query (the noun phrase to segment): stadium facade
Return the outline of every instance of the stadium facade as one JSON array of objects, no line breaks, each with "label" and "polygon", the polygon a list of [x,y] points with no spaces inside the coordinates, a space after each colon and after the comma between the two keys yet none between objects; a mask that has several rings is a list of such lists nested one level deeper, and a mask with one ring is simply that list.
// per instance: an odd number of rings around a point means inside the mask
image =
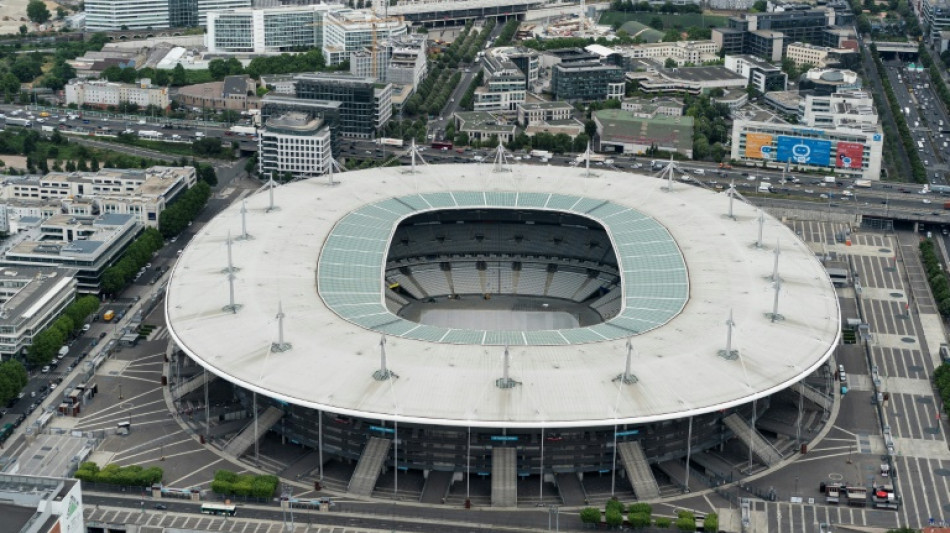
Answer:
[{"label": "stadium facade", "polygon": [[840,310],[830,279],[812,252],[786,226],[746,204],[706,189],[642,176],[604,170],[589,178],[583,169],[517,165],[502,173],[487,165],[441,165],[420,168],[416,174],[395,167],[347,173],[340,184],[312,178],[257,194],[219,214],[191,241],[174,268],[165,302],[171,337],[188,358],[233,387],[234,397],[259,416],[256,435],[249,427],[229,441],[226,450],[240,455],[267,430],[318,452],[320,466],[332,460],[353,465],[346,489],[356,495],[371,496],[381,471],[440,473],[448,480],[491,479],[491,504],[508,507],[518,503],[518,480],[534,476],[560,485],[563,477],[608,476],[644,500],[660,495],[650,467],[735,442],[752,443],[757,463],[777,464],[782,455],[753,427],[778,395],[794,391],[811,400],[819,393],[805,381],[828,375],[827,364],[840,335]]}]

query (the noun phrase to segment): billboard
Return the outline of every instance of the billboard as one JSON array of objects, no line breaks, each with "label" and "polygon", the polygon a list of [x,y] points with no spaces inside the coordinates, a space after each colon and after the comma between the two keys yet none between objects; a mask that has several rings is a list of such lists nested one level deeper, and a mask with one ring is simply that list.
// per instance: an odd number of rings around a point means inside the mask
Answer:
[{"label": "billboard", "polygon": [[830,166],[830,160],[831,142],[827,140],[786,136],[779,135],[777,141],[776,160],[782,162],[790,162],[794,164],[804,164],[818,166]]},{"label": "billboard", "polygon": [[746,134],[746,140],[745,157],[749,158],[764,159],[774,159],[774,154],[771,145],[773,138],[772,134],[756,133],[751,132]]},{"label": "billboard", "polygon": [[837,150],[836,165],[838,168],[857,169],[861,169],[863,162],[863,145],[859,143],[849,142],[837,142]]}]

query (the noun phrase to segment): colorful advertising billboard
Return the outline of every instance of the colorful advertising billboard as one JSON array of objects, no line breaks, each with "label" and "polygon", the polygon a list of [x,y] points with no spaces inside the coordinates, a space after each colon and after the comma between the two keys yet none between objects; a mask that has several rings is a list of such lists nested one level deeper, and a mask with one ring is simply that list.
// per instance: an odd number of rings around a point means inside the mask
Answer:
[{"label": "colorful advertising billboard", "polygon": [[756,133],[751,132],[746,134],[746,138],[745,157],[749,158],[764,159],[770,159],[774,158],[771,145],[773,138],[772,134]]},{"label": "colorful advertising billboard", "polygon": [[863,162],[863,145],[859,143],[849,142],[837,142],[837,149],[836,166],[840,168],[855,169],[861,169]]},{"label": "colorful advertising billboard", "polygon": [[779,135],[777,139],[776,161],[789,162],[793,164],[802,164],[818,166],[830,166],[830,160],[831,142],[826,140],[786,136]]}]

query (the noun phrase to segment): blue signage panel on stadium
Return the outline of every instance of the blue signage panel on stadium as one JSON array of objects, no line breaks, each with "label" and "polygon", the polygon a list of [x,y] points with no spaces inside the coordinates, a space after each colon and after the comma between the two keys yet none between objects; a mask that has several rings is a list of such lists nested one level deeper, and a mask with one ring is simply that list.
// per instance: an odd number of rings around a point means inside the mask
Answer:
[{"label": "blue signage panel on stadium", "polygon": [[829,166],[830,162],[831,142],[826,140],[786,136],[777,136],[776,161],[819,166]]}]

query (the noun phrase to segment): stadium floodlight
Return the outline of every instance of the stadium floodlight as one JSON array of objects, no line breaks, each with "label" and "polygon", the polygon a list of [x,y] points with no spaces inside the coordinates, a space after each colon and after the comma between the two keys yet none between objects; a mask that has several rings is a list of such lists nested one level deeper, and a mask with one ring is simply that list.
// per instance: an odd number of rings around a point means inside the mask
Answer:
[{"label": "stadium floodlight", "polygon": [[735,360],[738,356],[738,350],[732,350],[732,340],[733,330],[735,326],[735,323],[733,319],[733,310],[730,309],[728,318],[726,322],[727,328],[726,346],[725,350],[720,350],[719,355],[725,359],[730,360]]},{"label": "stadium floodlight", "polygon": [[504,349],[503,370],[503,377],[496,380],[496,387],[504,389],[512,388],[521,383],[512,379],[509,374],[510,362],[510,354],[508,345],[505,345]]},{"label": "stadium floodlight", "polygon": [[418,157],[423,164],[428,165],[421,153],[420,148],[416,144],[415,138],[412,138],[408,153],[410,155],[411,161],[410,159],[411,164],[409,170],[403,170],[403,173],[417,173],[416,166],[416,158]]},{"label": "stadium floodlight", "polygon": [[243,306],[236,303],[235,298],[234,284],[235,276],[233,272],[228,272],[227,277],[228,277],[229,291],[229,304],[223,307],[222,310],[236,314],[239,309]]},{"label": "stadium floodlight", "polygon": [[233,265],[232,250],[232,240],[230,231],[229,230],[226,243],[227,247],[227,267],[221,271],[224,273],[233,273],[238,271],[239,269]]},{"label": "stadium floodlight", "polygon": [[507,157],[508,153],[506,151],[503,143],[499,142],[495,150],[495,157],[492,172],[510,172],[511,168],[508,166]]},{"label": "stadium floodlight", "polygon": [[246,215],[247,215],[246,200],[242,199],[241,210],[240,209],[241,217],[241,223],[242,231],[241,235],[236,238],[236,240],[248,240],[252,238],[247,232]]},{"label": "stadium floodlight", "polygon": [[625,369],[623,373],[614,378],[614,381],[619,381],[624,384],[634,384],[638,382],[638,378],[631,372],[632,361],[632,357],[635,351],[632,342],[629,337],[626,342],[626,346],[627,352],[626,351]]},{"label": "stadium floodlight", "polygon": [[773,309],[771,313],[767,314],[768,318],[773,322],[784,320],[784,316],[778,313],[779,296],[782,285],[781,279],[777,279],[774,284],[774,294]]},{"label": "stadium floodlight", "polygon": [[277,209],[274,204],[274,194],[273,192],[277,185],[273,178],[273,174],[272,171],[269,175],[269,182],[265,185],[268,189],[269,195],[269,203],[268,208],[264,211],[268,213],[278,210]]},{"label": "stadium floodlight", "polygon": [[778,282],[780,278],[779,277],[778,270],[779,258],[781,254],[780,241],[777,240],[776,245],[774,252],[774,257],[773,270],[771,278],[772,282]]},{"label": "stadium floodlight", "polygon": [[387,341],[385,335],[382,335],[379,343],[380,349],[380,368],[373,373],[373,378],[377,381],[384,381],[394,377],[399,377],[387,368],[386,353],[385,349]]},{"label": "stadium floodlight", "polygon": [[276,343],[272,343],[270,351],[279,353],[284,352],[292,348],[292,344],[285,342],[284,335],[284,321],[285,315],[282,310],[282,302],[278,300],[278,312],[276,316],[278,323],[278,340]]},{"label": "stadium floodlight", "polygon": [[756,248],[762,248],[763,244],[762,245],[764,223],[765,223],[764,213],[760,209],[758,220],[758,235],[757,240],[755,244]]}]

